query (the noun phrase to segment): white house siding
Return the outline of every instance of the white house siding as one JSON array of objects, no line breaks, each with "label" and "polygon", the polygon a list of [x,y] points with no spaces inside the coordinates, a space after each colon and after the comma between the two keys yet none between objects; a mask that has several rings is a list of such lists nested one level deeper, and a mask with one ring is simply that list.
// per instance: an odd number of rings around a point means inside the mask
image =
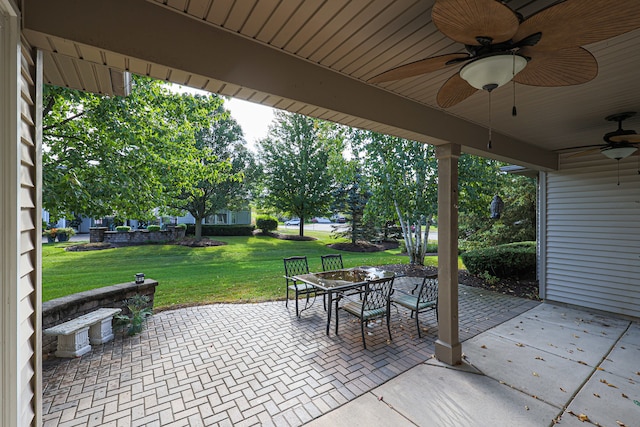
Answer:
[{"label": "white house siding", "polygon": [[2,305],[0,316],[0,390],[2,396],[0,407],[0,426],[25,426],[41,424],[41,383],[40,334],[34,332],[40,329],[39,308],[41,304],[40,283],[41,248],[39,244],[41,231],[40,195],[41,177],[38,165],[40,161],[40,135],[36,132],[39,122],[41,95],[36,86],[36,55],[20,38],[20,21],[17,11],[8,3],[0,0],[0,153],[1,170],[0,221],[0,294]]},{"label": "white house siding", "polygon": [[559,171],[542,175],[546,194],[541,211],[546,230],[542,229],[544,277],[542,281],[544,297],[548,300],[588,307],[634,317],[640,317],[640,174],[640,157],[634,156],[620,161],[620,185],[617,185],[617,162],[606,158],[598,152],[592,155],[572,157],[564,154],[561,158]]}]

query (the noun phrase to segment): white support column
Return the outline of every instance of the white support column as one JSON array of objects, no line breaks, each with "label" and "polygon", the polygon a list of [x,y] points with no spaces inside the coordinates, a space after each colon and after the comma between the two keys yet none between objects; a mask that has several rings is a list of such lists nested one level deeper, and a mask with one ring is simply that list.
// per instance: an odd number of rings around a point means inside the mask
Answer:
[{"label": "white support column", "polygon": [[454,144],[447,144],[436,147],[436,157],[438,161],[438,306],[439,320],[438,324],[439,336],[435,344],[436,358],[441,361],[450,365],[457,365],[461,363],[461,345],[459,341],[458,292],[458,161],[461,151],[460,145]]}]

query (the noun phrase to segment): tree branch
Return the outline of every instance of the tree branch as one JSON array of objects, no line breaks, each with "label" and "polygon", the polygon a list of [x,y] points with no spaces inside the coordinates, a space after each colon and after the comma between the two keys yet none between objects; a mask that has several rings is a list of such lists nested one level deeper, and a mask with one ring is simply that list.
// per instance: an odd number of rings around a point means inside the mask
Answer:
[{"label": "tree branch", "polygon": [[83,115],[87,112],[83,111],[62,121],[58,123],[51,125],[43,127],[43,131],[44,131],[61,126],[79,117],[83,116]]}]

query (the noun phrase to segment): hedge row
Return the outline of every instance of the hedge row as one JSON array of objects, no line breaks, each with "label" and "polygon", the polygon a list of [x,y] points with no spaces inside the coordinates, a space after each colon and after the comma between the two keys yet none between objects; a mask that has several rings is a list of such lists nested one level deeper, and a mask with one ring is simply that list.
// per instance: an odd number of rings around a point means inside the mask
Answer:
[{"label": "hedge row", "polygon": [[462,260],[467,269],[470,274],[477,275],[482,274],[486,272],[493,276],[500,278],[523,278],[535,276],[536,268],[536,242],[518,242],[486,248],[471,250],[466,252],[461,255]]},{"label": "hedge row", "polygon": [[[202,227],[202,236],[252,236],[255,227],[252,225],[210,225],[204,224]],[[186,233],[189,235],[195,235],[195,224],[188,224]]]}]

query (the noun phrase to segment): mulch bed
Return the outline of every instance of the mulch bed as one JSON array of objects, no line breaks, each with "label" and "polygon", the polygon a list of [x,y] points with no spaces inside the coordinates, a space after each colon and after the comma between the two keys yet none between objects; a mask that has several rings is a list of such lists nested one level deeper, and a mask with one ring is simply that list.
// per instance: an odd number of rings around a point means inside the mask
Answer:
[{"label": "mulch bed", "polygon": [[[487,283],[484,279],[470,274],[465,269],[458,272],[458,283],[468,286],[485,289],[496,292],[508,295],[535,300],[540,300],[538,292],[539,288],[539,284],[537,280],[533,279],[526,280],[520,279],[500,279],[495,283]],[[411,277],[423,277],[429,274],[433,274],[437,273],[437,268],[429,266],[419,266],[408,264],[394,264],[379,267],[385,270],[401,273]]]},{"label": "mulch bed", "polygon": [[314,237],[308,236],[301,236],[293,234],[284,234],[276,232],[263,232],[260,230],[256,230],[253,234],[257,236],[267,236],[283,240],[302,241],[313,241],[318,240]]}]

